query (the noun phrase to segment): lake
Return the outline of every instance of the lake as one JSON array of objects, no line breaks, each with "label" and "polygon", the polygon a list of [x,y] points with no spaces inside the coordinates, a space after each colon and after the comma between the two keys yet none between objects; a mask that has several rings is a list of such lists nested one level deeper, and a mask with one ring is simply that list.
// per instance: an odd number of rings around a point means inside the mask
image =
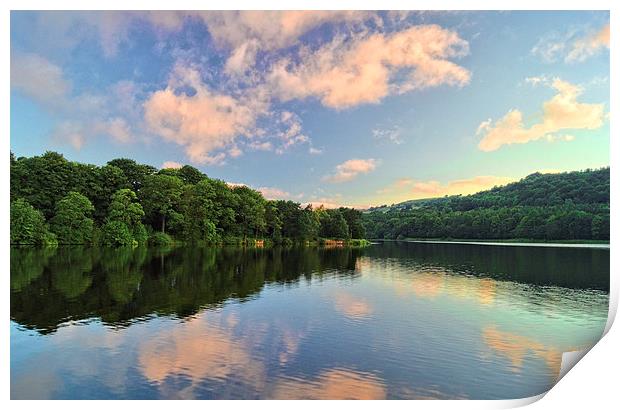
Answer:
[{"label": "lake", "polygon": [[388,242],[360,249],[332,248],[252,249],[183,247],[171,249],[102,249],[71,247],[52,249],[11,248],[11,305],[10,354],[11,399],[193,399],[349,399],[506,399],[527,397],[547,391],[557,379],[563,352],[588,348],[600,339],[607,319],[610,267],[608,249],[495,246],[457,244]]}]

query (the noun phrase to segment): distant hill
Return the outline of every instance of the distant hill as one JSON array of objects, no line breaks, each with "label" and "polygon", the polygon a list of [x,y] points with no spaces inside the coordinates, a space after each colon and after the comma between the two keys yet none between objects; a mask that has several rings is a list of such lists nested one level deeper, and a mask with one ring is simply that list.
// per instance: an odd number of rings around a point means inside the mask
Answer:
[{"label": "distant hill", "polygon": [[414,237],[425,238],[448,237],[452,238],[505,239],[511,238],[538,239],[608,239],[609,233],[610,167],[600,169],[548,174],[534,173],[516,182],[466,196],[459,195],[440,198],[410,200],[395,205],[370,208],[365,214],[365,223],[369,237],[380,238]]}]

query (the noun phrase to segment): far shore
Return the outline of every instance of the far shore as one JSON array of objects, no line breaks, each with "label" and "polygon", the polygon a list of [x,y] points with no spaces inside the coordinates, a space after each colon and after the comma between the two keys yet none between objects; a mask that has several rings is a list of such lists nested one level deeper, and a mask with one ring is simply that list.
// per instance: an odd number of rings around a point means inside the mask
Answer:
[{"label": "far shore", "polygon": [[403,239],[370,239],[371,242],[401,242],[422,243],[445,244],[487,245],[498,246],[511,246],[534,247],[555,247],[578,248],[591,248],[610,249],[610,243],[603,241],[584,241],[570,240],[550,242],[544,241],[530,241],[514,239],[502,240],[484,240],[478,239],[474,240],[462,239],[455,240],[449,239],[424,239],[407,238]]}]

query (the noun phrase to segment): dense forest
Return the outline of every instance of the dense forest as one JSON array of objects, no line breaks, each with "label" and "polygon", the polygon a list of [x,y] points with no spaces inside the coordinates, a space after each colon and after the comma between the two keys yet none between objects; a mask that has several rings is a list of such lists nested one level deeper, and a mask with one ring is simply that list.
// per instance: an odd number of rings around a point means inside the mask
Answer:
[{"label": "dense forest", "polygon": [[169,244],[175,241],[234,244],[283,244],[322,242],[325,238],[338,239],[359,244],[365,236],[361,212],[350,208],[328,209],[305,206],[292,201],[266,200],[261,193],[246,186],[229,186],[226,182],[208,177],[197,169],[188,165],[175,169],[159,169],[124,158],[111,160],[104,167],[70,161],[58,153],[49,151],[40,156],[15,158],[12,152],[10,159],[10,231],[11,243],[36,245],[53,244],[101,244],[115,246],[134,245],[142,243]]},{"label": "dense forest", "polygon": [[610,168],[551,174],[534,173],[517,182],[467,196],[452,196],[433,199],[409,201],[399,204],[368,209],[364,216],[364,224],[368,238],[384,239],[423,238],[488,239],[569,240],[608,240],[610,235]]}]

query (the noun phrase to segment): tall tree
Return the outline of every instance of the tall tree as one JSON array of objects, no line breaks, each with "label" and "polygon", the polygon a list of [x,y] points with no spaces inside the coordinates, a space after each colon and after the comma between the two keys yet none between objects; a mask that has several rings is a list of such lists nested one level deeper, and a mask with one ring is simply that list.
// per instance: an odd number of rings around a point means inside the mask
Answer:
[{"label": "tall tree", "polygon": [[183,215],[183,222],[184,226],[183,231],[185,239],[189,241],[204,241],[211,242],[217,239],[215,220],[216,214],[215,209],[217,205],[214,201],[216,193],[211,181],[205,179],[200,181],[194,185],[186,185],[183,190],[180,207]]},{"label": "tall tree", "polygon": [[150,175],[145,179],[139,194],[141,203],[143,204],[145,213],[147,218],[154,223],[158,221],[162,233],[166,233],[166,219],[180,216],[179,211],[180,200],[183,184],[179,178],[173,176],[156,174],[157,175]]},{"label": "tall tree", "polygon": [[106,222],[103,228],[103,242],[110,245],[119,245],[121,246],[142,243],[146,241],[146,231],[141,221],[145,214],[141,205],[137,200],[136,194],[131,189],[122,189],[114,193],[112,197]]},{"label": "tall tree", "polygon": [[232,189],[238,198],[236,212],[236,217],[242,232],[244,242],[249,235],[257,236],[265,231],[265,201],[260,193],[246,186],[239,186]]}]

